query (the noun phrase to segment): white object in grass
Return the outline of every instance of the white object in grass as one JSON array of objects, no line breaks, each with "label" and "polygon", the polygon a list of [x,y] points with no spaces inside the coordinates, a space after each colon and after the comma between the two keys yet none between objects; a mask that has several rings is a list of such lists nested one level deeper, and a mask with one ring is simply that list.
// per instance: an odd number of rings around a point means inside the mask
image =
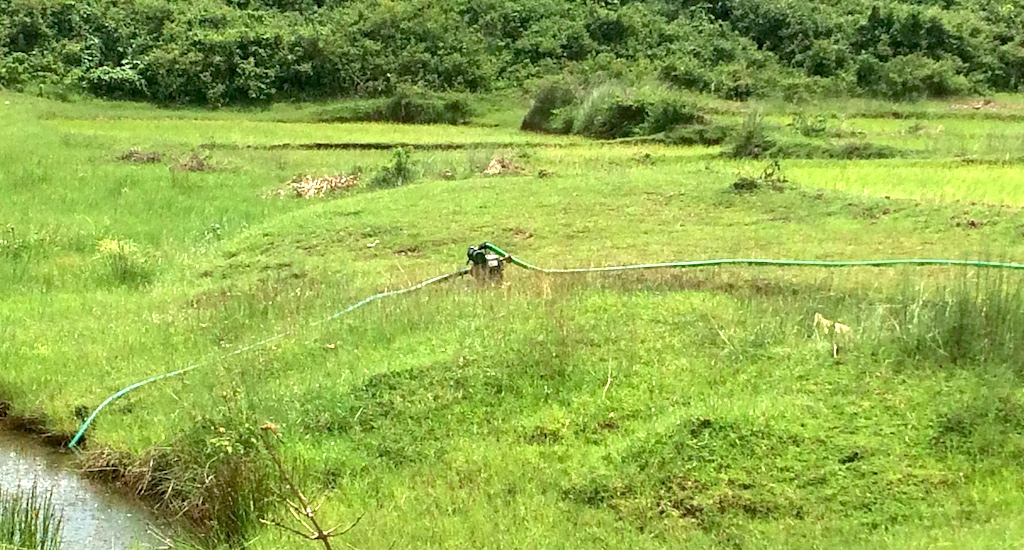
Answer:
[{"label": "white object in grass", "polygon": [[833,357],[837,359],[840,346],[844,347],[848,346],[852,337],[852,328],[845,324],[827,319],[819,313],[815,313],[813,323],[816,331],[820,331],[829,338],[832,344]]}]

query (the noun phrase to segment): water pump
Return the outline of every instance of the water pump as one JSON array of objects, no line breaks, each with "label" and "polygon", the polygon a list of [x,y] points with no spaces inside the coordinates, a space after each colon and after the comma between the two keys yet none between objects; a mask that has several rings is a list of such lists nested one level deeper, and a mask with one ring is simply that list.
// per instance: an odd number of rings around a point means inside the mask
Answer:
[{"label": "water pump", "polygon": [[504,261],[503,257],[493,253],[485,243],[478,246],[470,246],[467,252],[468,263],[471,263],[470,273],[476,280],[484,282],[501,282],[503,275]]}]

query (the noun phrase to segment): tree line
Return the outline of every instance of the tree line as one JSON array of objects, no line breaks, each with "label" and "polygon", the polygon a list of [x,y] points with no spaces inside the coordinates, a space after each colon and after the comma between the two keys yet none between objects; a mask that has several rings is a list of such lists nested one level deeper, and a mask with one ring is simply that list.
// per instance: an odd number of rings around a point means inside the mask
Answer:
[{"label": "tree line", "polygon": [[737,100],[777,95],[789,99],[826,95],[860,95],[902,100],[999,91],[1020,91],[1024,84],[1024,0],[836,0],[369,0],[0,0],[0,87],[80,91],[103,97],[180,104],[220,105],[346,97],[382,97],[410,87],[426,91],[484,92],[519,87],[552,74],[608,74],[619,77],[655,79],[668,85]]}]

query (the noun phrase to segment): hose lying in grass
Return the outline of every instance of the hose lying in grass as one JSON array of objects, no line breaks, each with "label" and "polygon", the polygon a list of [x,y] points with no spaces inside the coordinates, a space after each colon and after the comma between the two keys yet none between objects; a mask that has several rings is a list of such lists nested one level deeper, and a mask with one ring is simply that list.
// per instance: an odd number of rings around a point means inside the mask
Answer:
[{"label": "hose lying in grass", "polygon": [[[212,359],[196,363],[184,368],[142,380],[125,387],[111,395],[95,408],[83,423],[67,446],[73,451],[78,452],[77,446],[91,424],[102,409],[126,394],[145,385],[185,373],[210,363]],[[404,294],[424,288],[433,284],[464,275],[469,273],[469,269],[461,269],[454,272],[435,277],[414,285],[405,288],[377,293],[343,309],[322,320],[308,326],[312,327],[335,319],[379,299]],[[297,329],[292,329],[247,345],[218,357],[218,361],[260,347],[294,333]]]},{"label": "hose lying in grass", "polygon": [[582,268],[542,268],[526,262],[491,243],[485,242],[480,247],[491,251],[510,263],[528,270],[551,274],[560,274],[625,271],[668,268],[688,268],[730,265],[773,266],[834,267],[889,267],[903,265],[930,266],[958,266],[999,268],[1024,270],[1024,264],[988,261],[937,259],[901,259],[834,261],[800,260],[748,259],[722,259],[687,261],[664,263],[642,264]]},{"label": "hose lying in grass", "polygon": [[[556,269],[542,268],[524,261],[488,241],[475,248],[488,250],[514,265],[528,270],[551,274],[594,273],[669,268],[689,268],[730,265],[823,267],[889,267],[903,265],[930,266],[960,266],[998,268],[1024,270],[1024,264],[986,261],[937,259],[904,259],[836,261],[752,259],[721,259],[582,268],[568,268]],[[179,370],[146,379],[128,386],[111,395],[96,408],[84,422],[68,446],[74,450],[96,416],[104,407],[128,393],[147,384],[185,373],[207,363],[209,361],[195,364]],[[402,294],[423,288],[431,284],[469,273],[468,268],[433,278],[413,286],[398,290],[379,293],[338,312],[314,325],[335,319],[380,298]],[[292,333],[288,331],[237,349],[219,358],[224,359],[262,346]]]}]

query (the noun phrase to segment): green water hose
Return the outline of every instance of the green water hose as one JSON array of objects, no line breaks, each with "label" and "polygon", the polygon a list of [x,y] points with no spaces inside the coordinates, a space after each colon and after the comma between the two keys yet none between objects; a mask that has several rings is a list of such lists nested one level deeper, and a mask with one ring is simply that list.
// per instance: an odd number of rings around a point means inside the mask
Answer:
[{"label": "green water hose", "polygon": [[[148,378],[125,387],[106,398],[100,405],[95,408],[82,424],[68,445],[71,450],[78,453],[78,446],[92,422],[103,408],[130,392],[140,387],[194,370],[215,360],[220,361],[228,358],[262,346],[294,333],[298,329],[291,329],[239,348],[233,351],[209,360],[199,362],[178,370]],[[405,288],[381,292],[368,297],[308,326],[312,327],[335,319],[379,299],[408,293],[424,288],[433,284],[461,276],[469,273],[469,269],[461,269],[454,272],[435,277],[414,285]]]},{"label": "green water hose", "polygon": [[611,272],[668,268],[687,268],[734,265],[826,267],[889,267],[903,265],[928,266],[959,266],[1012,269],[1020,270],[1024,268],[1024,264],[988,261],[935,259],[902,259],[835,261],[800,260],[748,259],[718,259],[645,264],[581,268],[542,268],[526,262],[508,253],[492,243],[486,242],[480,246],[491,251],[509,263],[528,270],[551,274],[559,274]]},{"label": "green water hose", "polygon": [[[904,259],[837,261],[752,259],[719,259],[582,268],[542,268],[524,261],[488,241],[476,248],[489,250],[511,264],[528,270],[551,274],[569,274],[611,272],[671,268],[690,268],[733,265],[825,267],[889,267],[903,265],[928,266],[963,266],[985,268],[998,268],[1020,270],[1024,269],[1024,264],[988,261],[936,259]],[[212,361],[212,359],[171,372],[152,377],[132,384],[112,394],[95,409],[83,423],[68,445],[75,452],[80,441],[95,418],[103,408],[130,392],[145,385],[189,372]],[[421,289],[432,284],[470,273],[467,268],[439,276],[409,287],[375,294],[311,325],[314,326],[337,318],[376,300],[386,297],[399,295]],[[222,360],[262,346],[293,333],[293,329],[242,347],[215,359]]]}]

